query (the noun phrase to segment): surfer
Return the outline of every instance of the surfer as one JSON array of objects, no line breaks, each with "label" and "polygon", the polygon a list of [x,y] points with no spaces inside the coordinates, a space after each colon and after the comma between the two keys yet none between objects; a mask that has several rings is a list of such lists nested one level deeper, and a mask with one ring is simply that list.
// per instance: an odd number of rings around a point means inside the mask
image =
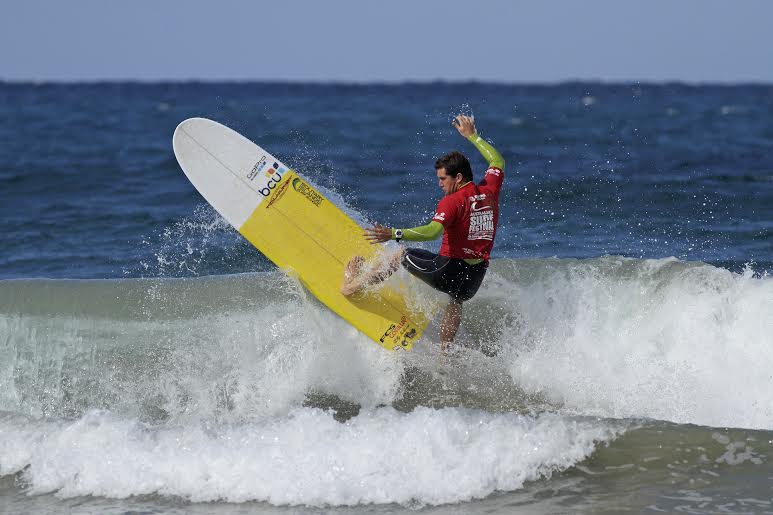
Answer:
[{"label": "surfer", "polygon": [[475,185],[469,160],[460,152],[454,151],[438,159],[435,164],[438,183],[444,194],[431,221],[427,225],[405,229],[392,228],[378,225],[364,231],[366,239],[374,244],[391,240],[426,241],[437,239],[442,233],[443,237],[439,255],[423,249],[408,248],[395,256],[385,269],[368,273],[362,272],[364,259],[356,255],[347,265],[341,290],[344,295],[352,295],[368,285],[383,281],[402,265],[413,275],[438,290],[447,293],[451,297],[440,326],[441,349],[446,349],[453,341],[461,322],[462,304],[475,295],[486,273],[497,227],[499,211],[499,195],[504,176],[504,159],[491,145],[478,135],[472,117],[459,114],[452,123],[458,132],[475,146],[489,164],[482,181]]}]

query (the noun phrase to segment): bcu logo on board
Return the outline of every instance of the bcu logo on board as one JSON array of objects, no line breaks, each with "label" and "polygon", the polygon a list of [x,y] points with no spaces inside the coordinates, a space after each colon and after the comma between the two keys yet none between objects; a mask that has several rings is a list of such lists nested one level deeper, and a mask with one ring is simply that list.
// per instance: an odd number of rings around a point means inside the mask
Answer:
[{"label": "bcu logo on board", "polygon": [[266,171],[267,165],[267,159],[264,155],[253,167],[247,176],[247,178],[251,181],[259,174],[265,170],[265,175],[266,179],[265,186],[258,188],[258,192],[264,197],[269,197],[271,194],[271,190],[277,187],[287,169],[280,166],[278,162],[274,162]]}]

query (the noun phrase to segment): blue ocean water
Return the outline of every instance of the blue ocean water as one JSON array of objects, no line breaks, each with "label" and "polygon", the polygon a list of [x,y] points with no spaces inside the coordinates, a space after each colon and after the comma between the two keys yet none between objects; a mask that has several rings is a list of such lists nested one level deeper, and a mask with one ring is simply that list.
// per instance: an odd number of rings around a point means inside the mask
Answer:
[{"label": "blue ocean water", "polygon": [[202,200],[180,172],[169,141],[176,124],[190,116],[207,116],[246,134],[321,185],[338,192],[350,206],[374,221],[403,226],[423,224],[439,196],[433,177],[433,159],[451,149],[467,151],[479,171],[485,165],[450,127],[450,120],[457,111],[475,114],[480,132],[494,142],[509,164],[496,257],[589,257],[608,255],[702,261],[738,270],[750,262],[755,270],[769,270],[773,259],[773,166],[772,141],[773,89],[769,86],[726,86],[568,84],[553,86],[508,86],[471,83],[374,86],[279,84],[146,84],[118,83],[81,85],[9,84],[0,85],[0,113],[6,122],[0,130],[0,214],[6,225],[1,237],[0,277],[98,278],[154,276],[158,253],[171,251],[163,234],[178,231],[172,238],[190,239],[194,254],[209,254],[196,266],[164,268],[163,274],[177,276],[220,274],[268,269],[268,264],[245,243],[222,234],[204,243],[194,229],[189,233],[178,224],[194,220]]},{"label": "blue ocean water", "polygon": [[[299,505],[336,512],[522,513],[652,511],[763,513],[773,511],[773,377],[773,86],[569,83],[554,85],[502,85],[477,83],[376,85],[252,83],[0,84],[0,348],[0,512],[231,512],[296,513]],[[229,125],[298,170],[358,220],[405,227],[427,223],[440,196],[433,165],[436,158],[455,148],[468,154],[478,175],[486,164],[449,124],[457,113],[474,114],[479,130],[507,159],[499,230],[488,275],[477,297],[466,304],[457,355],[438,355],[435,325],[409,355],[385,353],[319,304],[238,235],[196,192],[175,161],[170,138],[179,121],[200,115]]]}]

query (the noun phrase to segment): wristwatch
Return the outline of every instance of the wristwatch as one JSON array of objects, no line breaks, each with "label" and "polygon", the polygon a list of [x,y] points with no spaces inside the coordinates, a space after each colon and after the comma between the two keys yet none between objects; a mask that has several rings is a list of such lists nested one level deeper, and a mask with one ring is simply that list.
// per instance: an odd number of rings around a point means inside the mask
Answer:
[{"label": "wristwatch", "polygon": [[395,229],[394,233],[395,235],[395,241],[399,242],[403,237],[403,231],[400,229]]}]

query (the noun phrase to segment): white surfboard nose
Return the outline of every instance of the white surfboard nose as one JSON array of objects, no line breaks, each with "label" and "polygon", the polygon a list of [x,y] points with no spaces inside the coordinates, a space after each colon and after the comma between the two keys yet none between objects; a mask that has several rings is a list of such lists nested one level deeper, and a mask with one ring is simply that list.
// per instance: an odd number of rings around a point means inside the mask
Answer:
[{"label": "white surfboard nose", "polygon": [[271,186],[272,174],[265,175],[278,163],[275,158],[256,144],[227,127],[214,121],[203,118],[190,118],[180,123],[174,132],[173,146],[176,157],[186,175],[196,188],[213,207],[232,225],[238,229],[242,226],[265,197],[260,191]]}]

